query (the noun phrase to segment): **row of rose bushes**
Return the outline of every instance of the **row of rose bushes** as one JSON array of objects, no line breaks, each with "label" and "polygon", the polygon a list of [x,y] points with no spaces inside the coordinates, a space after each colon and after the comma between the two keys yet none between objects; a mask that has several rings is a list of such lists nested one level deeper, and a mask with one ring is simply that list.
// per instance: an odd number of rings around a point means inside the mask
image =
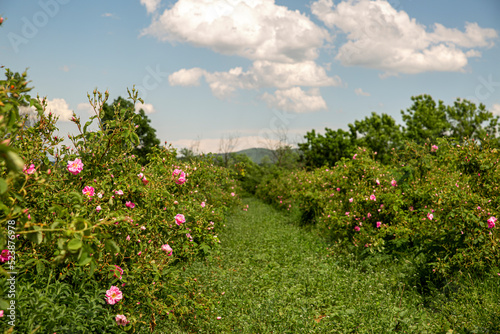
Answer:
[{"label": "row of rose bushes", "polygon": [[[228,209],[239,202],[237,185],[226,169],[213,165],[211,158],[182,164],[177,160],[175,149],[166,146],[154,149],[146,166],[140,165],[130,151],[138,144],[134,119],[125,119],[126,111],[115,106],[116,119],[104,125],[101,121],[102,106],[109,96],[95,91],[89,99],[96,113],[84,126],[76,115],[72,119],[80,133],[69,137],[71,145],[54,135],[56,128],[56,118],[45,110],[45,101],[31,98],[12,91],[7,92],[5,101],[17,112],[22,103],[15,103],[22,98],[38,109],[38,122],[30,127],[19,126],[10,130],[11,144],[24,161],[24,169],[17,172],[3,164],[0,171],[8,186],[1,194],[3,228],[0,234],[3,268],[8,270],[13,265],[18,273],[17,284],[49,280],[74,284],[81,279],[81,272],[106,292],[102,297],[102,303],[115,314],[114,319],[104,319],[108,327],[111,322],[127,330],[136,331],[146,328],[153,330],[157,322],[164,321],[191,311],[182,306],[184,302],[175,298],[173,291],[177,285],[175,270],[185,264],[210,254],[220,243],[216,233],[224,221]],[[35,328],[24,328],[23,324],[34,323],[25,317],[16,321],[16,330],[30,331]],[[37,312],[18,305],[18,311],[26,317]],[[57,332],[57,323],[40,329],[44,332]],[[8,235],[7,224],[15,220],[15,234]],[[8,275],[4,272],[0,285],[5,288]],[[1,328],[8,328],[8,318],[0,321]],[[9,87],[13,77],[8,77],[1,85]],[[15,241],[15,250],[7,247],[8,240]],[[6,300],[2,300],[0,307],[6,311]],[[133,90],[130,97],[135,103],[137,96]]]},{"label": "row of rose bushes", "polygon": [[499,212],[500,199],[498,192],[500,185],[499,152],[490,146],[486,137],[480,144],[469,141],[461,145],[443,139],[438,142],[419,145],[410,142],[398,151],[393,151],[392,165],[382,165],[373,159],[373,153],[361,148],[351,159],[344,159],[332,167],[326,167],[310,171],[296,171],[284,173],[278,178],[269,179],[260,185],[257,193],[262,198],[278,207],[288,210],[295,208],[301,209],[303,222],[316,224],[324,235],[334,242],[355,247],[365,254],[390,254],[420,261],[429,273],[439,273],[446,276],[462,271],[471,270],[481,272],[498,267],[500,258],[498,227],[495,226]]}]

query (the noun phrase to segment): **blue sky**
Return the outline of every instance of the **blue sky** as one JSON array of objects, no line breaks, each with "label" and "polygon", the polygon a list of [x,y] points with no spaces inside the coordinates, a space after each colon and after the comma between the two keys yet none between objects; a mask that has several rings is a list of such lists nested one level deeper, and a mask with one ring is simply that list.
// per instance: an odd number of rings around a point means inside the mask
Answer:
[{"label": "blue sky", "polygon": [[0,30],[0,64],[15,71],[28,70],[34,95],[47,96],[50,110],[60,115],[60,134],[75,133],[77,128],[69,120],[73,111],[84,119],[91,116],[86,94],[96,88],[102,91],[109,90],[111,99],[126,95],[126,89],[136,85],[145,101],[144,106],[160,139],[181,147],[188,147],[198,142],[200,151],[218,151],[221,136],[239,136],[237,149],[269,146],[276,130],[286,128],[290,143],[300,142],[307,131],[342,128],[375,112],[389,114],[400,122],[400,111],[411,106],[411,96],[427,94],[450,105],[458,97],[485,104],[490,111],[500,115],[500,2],[496,0],[467,1],[463,0],[424,0],[358,1],[188,0],[84,1],[68,0],[6,1],[0,3],[0,16],[6,18]]}]

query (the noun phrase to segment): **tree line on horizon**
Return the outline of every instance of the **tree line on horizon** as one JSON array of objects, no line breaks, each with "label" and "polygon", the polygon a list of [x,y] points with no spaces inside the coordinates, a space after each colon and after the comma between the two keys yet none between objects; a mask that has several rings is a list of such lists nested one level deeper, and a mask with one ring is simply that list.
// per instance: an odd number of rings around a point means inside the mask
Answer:
[{"label": "tree line on horizon", "polygon": [[[279,168],[295,168],[299,167],[312,168],[332,166],[343,158],[351,158],[358,147],[364,147],[374,152],[374,159],[384,164],[390,162],[390,152],[401,147],[407,140],[422,144],[426,142],[435,143],[438,138],[450,138],[458,144],[463,142],[465,138],[479,141],[488,136],[495,146],[500,146],[499,129],[499,117],[487,110],[484,104],[477,105],[469,100],[457,98],[453,105],[445,105],[440,99],[437,103],[430,95],[424,94],[411,97],[413,104],[401,113],[404,125],[397,124],[393,117],[385,113],[379,114],[373,112],[363,119],[348,124],[348,130],[325,128],[324,135],[313,129],[304,136],[305,141],[298,144],[298,150],[294,150],[288,140],[286,130],[278,129],[278,142],[268,146],[272,155],[263,159],[262,165],[275,165]],[[151,121],[142,109],[133,113],[133,103],[119,96],[111,103],[103,105],[104,114],[102,119],[106,128],[112,129],[114,119],[118,117],[131,118],[136,126],[140,143],[133,151],[142,164],[146,164],[153,147],[161,144],[156,135],[156,131],[151,125]],[[240,154],[231,153],[235,146],[238,138],[230,135],[229,139],[221,138],[220,151],[215,161],[226,167],[236,163],[252,164],[251,158],[246,159]],[[197,159],[197,155],[192,148],[184,148],[179,151],[185,160]]]}]

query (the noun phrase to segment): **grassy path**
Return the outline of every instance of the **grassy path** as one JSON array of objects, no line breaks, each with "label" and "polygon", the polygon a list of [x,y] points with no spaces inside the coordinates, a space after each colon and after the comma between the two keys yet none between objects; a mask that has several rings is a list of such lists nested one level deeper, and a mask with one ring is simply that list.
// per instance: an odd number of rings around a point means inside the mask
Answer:
[{"label": "grassy path", "polygon": [[[318,237],[291,223],[285,215],[255,199],[246,199],[244,203],[249,205],[248,211],[237,212],[232,216],[219,236],[223,243],[222,252],[217,259],[194,265],[186,270],[187,277],[196,277],[200,293],[214,300],[210,311],[198,312],[197,317],[186,318],[182,328],[171,332],[206,333],[427,333],[445,332],[441,326],[443,322],[422,306],[422,297],[410,287],[406,286],[398,280],[398,273],[386,268],[361,266],[358,261],[332,256]],[[435,327],[436,322],[441,324],[439,329]]]}]

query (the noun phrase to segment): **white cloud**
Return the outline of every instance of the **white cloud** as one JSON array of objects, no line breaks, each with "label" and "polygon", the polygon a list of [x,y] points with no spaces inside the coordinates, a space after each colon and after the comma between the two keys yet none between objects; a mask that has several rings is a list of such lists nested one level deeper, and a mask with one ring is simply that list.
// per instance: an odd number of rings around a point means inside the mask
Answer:
[{"label": "white cloud", "polygon": [[154,18],[152,24],[141,33],[145,35],[152,35],[162,40],[186,42],[199,47],[206,47],[223,54],[237,55],[254,60],[270,60],[284,62],[311,60],[317,58],[317,49],[322,46],[323,40],[329,38],[326,30],[317,26],[306,15],[275,4],[273,0],[179,0],[169,9],[165,10],[161,16]]},{"label": "white cloud", "polygon": [[169,81],[172,86],[176,85],[185,86],[196,86],[200,84],[200,78],[203,76],[210,87],[214,95],[221,99],[227,98],[237,89],[257,89],[274,87],[284,89],[299,86],[319,87],[324,86],[339,86],[342,82],[338,76],[333,77],[329,77],[324,69],[312,61],[307,61],[295,63],[279,63],[268,61],[255,61],[248,71],[244,72],[240,66],[232,69],[227,72],[215,72],[211,73],[199,68],[186,69],[182,69],[174,73],[169,76]]},{"label": "white cloud", "polygon": [[457,29],[453,29],[447,28],[437,22],[434,28],[434,32],[430,34],[431,38],[436,42],[441,42],[452,43],[458,46],[467,48],[482,47],[490,47],[494,46],[494,42],[492,40],[498,37],[497,33],[494,29],[486,28],[482,28],[476,23],[465,22],[465,33]]},{"label": "white cloud", "polygon": [[138,112],[142,109],[144,110],[145,114],[150,114],[155,112],[156,111],[153,106],[152,104],[147,103],[143,104],[139,102],[135,104],[135,111]]},{"label": "white cloud", "polygon": [[46,113],[51,113],[57,116],[59,116],[59,120],[62,121],[69,121],[73,115],[73,111],[69,109],[69,107],[67,103],[64,99],[60,98],[55,98],[47,101],[47,106],[45,112]]},{"label": "white cloud", "polygon": [[468,62],[468,58],[481,55],[477,50],[462,50],[462,48],[490,47],[494,44],[492,40],[498,37],[496,30],[480,28],[476,23],[467,23],[465,27],[465,33],[455,29],[449,29],[440,24],[434,24],[434,32],[428,32],[426,27],[412,18],[405,12],[394,9],[389,2],[381,0],[350,0],[342,2],[335,6],[332,0],[319,0],[311,5],[312,13],[325,23],[327,27],[345,33],[348,41],[340,47],[336,59],[346,66],[360,66],[379,69],[387,71],[386,76],[401,73],[419,73],[429,71],[463,71]]},{"label": "white cloud", "polygon": [[65,72],[69,72],[70,71],[70,67],[67,65],[62,65],[64,66],[60,67],[61,70]]},{"label": "white cloud", "polygon": [[84,111],[90,114],[94,115],[95,113],[93,107],[89,104],[91,103],[86,102],[84,103],[80,103],[78,104],[76,109],[82,111]]},{"label": "white cloud", "polygon": [[355,89],[355,94],[359,96],[368,96],[372,95],[370,93],[366,92],[363,91],[362,88],[359,88]]},{"label": "white cloud", "polygon": [[200,86],[200,78],[207,72],[200,68],[193,68],[191,69],[182,69],[170,75],[169,76],[169,82],[171,86]]},{"label": "white cloud", "polygon": [[140,0],[140,3],[145,6],[148,13],[152,13],[155,12],[158,7],[159,3],[160,5],[161,0]]},{"label": "white cloud", "polygon": [[493,104],[489,111],[493,113],[495,115],[499,115],[500,117],[500,103],[496,103],[498,104]]},{"label": "white cloud", "polygon": [[275,108],[280,110],[298,113],[304,113],[327,109],[326,103],[320,94],[319,89],[317,88],[312,88],[307,92],[303,91],[300,87],[293,87],[289,89],[276,90],[273,95],[268,93],[264,93],[261,98],[268,103],[269,108]]}]

